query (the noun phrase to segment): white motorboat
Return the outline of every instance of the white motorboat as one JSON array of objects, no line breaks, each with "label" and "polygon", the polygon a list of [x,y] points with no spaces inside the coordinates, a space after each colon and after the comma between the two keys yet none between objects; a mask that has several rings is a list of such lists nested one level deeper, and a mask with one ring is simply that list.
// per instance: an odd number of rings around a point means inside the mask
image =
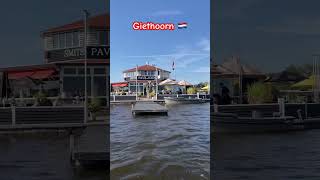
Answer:
[{"label": "white motorboat", "polygon": [[193,98],[177,97],[164,97],[165,103],[166,104],[196,104],[205,103],[208,102],[204,99],[198,98]]}]

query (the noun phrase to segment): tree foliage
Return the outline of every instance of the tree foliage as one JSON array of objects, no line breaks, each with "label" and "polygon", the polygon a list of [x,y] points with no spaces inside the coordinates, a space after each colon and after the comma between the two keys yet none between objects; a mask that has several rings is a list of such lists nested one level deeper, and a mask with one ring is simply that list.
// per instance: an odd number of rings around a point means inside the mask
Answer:
[{"label": "tree foliage", "polygon": [[257,82],[248,86],[248,102],[251,104],[267,103],[272,102],[273,98],[273,89],[271,85],[265,84],[261,82]]}]

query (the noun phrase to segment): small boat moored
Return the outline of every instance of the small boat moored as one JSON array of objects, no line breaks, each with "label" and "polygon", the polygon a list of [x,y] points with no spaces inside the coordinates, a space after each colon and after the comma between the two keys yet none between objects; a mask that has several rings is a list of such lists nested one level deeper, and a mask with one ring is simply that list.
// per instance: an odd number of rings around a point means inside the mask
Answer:
[{"label": "small boat moored", "polygon": [[198,98],[194,98],[188,97],[190,98],[180,97],[164,97],[165,104],[196,104],[205,103],[208,102],[204,99]]},{"label": "small boat moored", "polygon": [[255,132],[279,132],[296,130],[300,130],[304,129],[304,125],[300,120],[293,116],[273,117],[240,117],[235,114],[231,113],[212,113],[213,128],[213,132],[218,133],[232,133]]}]

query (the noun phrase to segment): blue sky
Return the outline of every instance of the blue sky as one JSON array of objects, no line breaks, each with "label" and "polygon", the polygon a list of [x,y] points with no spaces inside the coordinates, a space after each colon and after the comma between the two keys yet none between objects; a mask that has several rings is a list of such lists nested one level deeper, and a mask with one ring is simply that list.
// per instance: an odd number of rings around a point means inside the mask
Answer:
[{"label": "blue sky", "polygon": [[[111,82],[123,81],[122,71],[139,65],[143,65],[147,63],[154,64],[164,69],[171,71],[172,62],[174,59],[176,66],[176,76],[177,80],[185,80],[194,83],[209,81],[210,43],[210,0],[195,1],[173,0],[137,0],[133,1],[117,0],[111,0],[110,4],[111,18],[111,38],[110,42],[111,46]],[[131,25],[135,21],[162,23],[169,23],[188,22],[188,29],[178,29],[174,31],[133,31]]]}]

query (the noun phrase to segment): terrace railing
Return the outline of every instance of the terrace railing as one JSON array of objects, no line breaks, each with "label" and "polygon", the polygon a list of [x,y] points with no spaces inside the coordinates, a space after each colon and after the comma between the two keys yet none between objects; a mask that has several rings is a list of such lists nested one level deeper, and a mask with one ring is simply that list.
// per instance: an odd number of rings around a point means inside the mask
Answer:
[{"label": "terrace railing", "polygon": [[44,107],[17,107],[13,106],[11,107],[4,107],[0,108],[0,126],[13,126],[11,127],[26,125],[45,125],[52,124],[50,125],[59,124],[83,124],[84,115],[83,111],[83,107],[48,107],[50,106]]}]

